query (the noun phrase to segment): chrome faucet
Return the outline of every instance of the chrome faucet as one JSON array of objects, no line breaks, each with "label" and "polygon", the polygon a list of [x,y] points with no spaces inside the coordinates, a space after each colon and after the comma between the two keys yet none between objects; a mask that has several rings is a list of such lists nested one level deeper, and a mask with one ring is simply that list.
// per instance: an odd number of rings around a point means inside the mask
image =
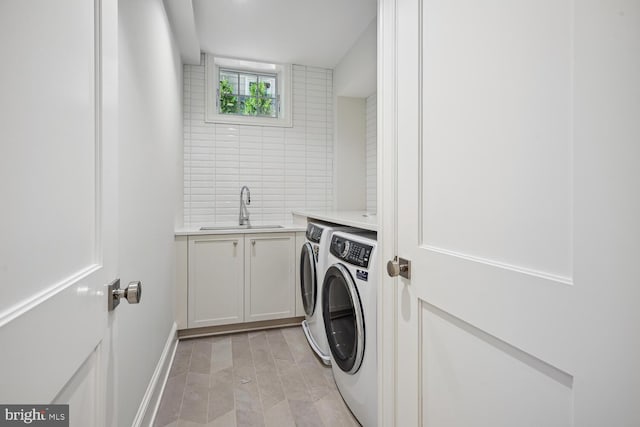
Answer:
[{"label": "chrome faucet", "polygon": [[[249,225],[249,214],[246,206],[250,204],[250,190],[246,185],[241,188],[240,195],[240,200],[239,223],[240,226],[245,225]],[[245,189],[247,194],[246,199],[246,205],[244,199],[244,195]]]}]

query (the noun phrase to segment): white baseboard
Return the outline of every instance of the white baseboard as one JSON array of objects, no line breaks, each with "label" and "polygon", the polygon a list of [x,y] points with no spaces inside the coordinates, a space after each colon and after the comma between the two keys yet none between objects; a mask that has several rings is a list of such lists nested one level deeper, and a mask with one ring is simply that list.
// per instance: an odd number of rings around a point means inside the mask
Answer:
[{"label": "white baseboard", "polygon": [[156,416],[160,403],[162,393],[166,384],[177,346],[177,325],[174,323],[168,337],[160,359],[157,365],[133,422],[131,427],[143,427],[152,426]]}]

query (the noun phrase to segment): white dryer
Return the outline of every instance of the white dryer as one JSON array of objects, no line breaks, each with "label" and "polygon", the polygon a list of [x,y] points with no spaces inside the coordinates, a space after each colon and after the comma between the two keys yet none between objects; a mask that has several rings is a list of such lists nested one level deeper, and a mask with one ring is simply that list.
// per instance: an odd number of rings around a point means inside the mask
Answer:
[{"label": "white dryer", "polygon": [[377,314],[377,270],[376,249],[377,245],[375,233],[350,233],[336,232],[332,234],[327,263],[328,267],[324,277],[322,289],[323,297],[323,318],[330,351],[332,368],[336,383],[344,400],[360,423],[365,427],[377,426],[377,351],[376,346]]},{"label": "white dryer", "polygon": [[327,267],[326,260],[328,252],[328,247],[332,233],[337,230],[348,230],[352,228],[326,224],[318,222],[309,222],[307,226],[306,241],[301,250],[300,263],[300,277],[301,295],[306,318],[302,323],[304,333],[312,349],[323,362],[328,365],[331,363],[322,314],[322,296],[321,289],[325,271]]}]

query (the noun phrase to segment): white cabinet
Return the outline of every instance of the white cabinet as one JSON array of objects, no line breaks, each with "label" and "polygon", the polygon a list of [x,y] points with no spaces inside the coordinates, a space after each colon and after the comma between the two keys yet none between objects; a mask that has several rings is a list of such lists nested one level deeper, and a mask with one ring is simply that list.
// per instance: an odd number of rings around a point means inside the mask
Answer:
[{"label": "white cabinet", "polygon": [[245,234],[245,322],[257,321],[291,317],[295,317],[295,264],[296,254],[295,233],[272,233],[270,234]]},{"label": "white cabinet", "polygon": [[188,250],[188,327],[191,328],[243,322],[244,318],[244,235],[239,235],[219,235],[195,236],[189,237]]},{"label": "white cabinet", "polygon": [[[182,302],[176,309],[178,325],[182,328],[193,328],[295,317],[297,312],[296,273],[298,269],[297,261],[299,249],[297,243],[301,237],[295,233],[280,232],[268,233],[188,236],[187,252],[178,260],[186,259],[188,273],[178,275],[177,280],[178,290],[176,294]],[[180,321],[183,316],[187,325]],[[188,282],[186,286],[180,286],[184,282]],[[178,241],[177,249],[181,248]]]}]

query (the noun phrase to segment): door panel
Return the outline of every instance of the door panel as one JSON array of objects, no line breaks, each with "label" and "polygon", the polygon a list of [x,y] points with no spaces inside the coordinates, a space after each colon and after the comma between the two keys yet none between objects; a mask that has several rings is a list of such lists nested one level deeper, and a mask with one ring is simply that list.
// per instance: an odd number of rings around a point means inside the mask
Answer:
[{"label": "door panel", "polygon": [[422,350],[421,364],[423,397],[422,402],[423,424],[437,426],[567,426],[572,424],[573,377],[537,359],[465,322],[423,301],[420,306]]},{"label": "door panel", "polygon": [[[0,53],[8,64],[0,69],[0,152],[0,196],[7,202],[2,209],[0,256],[0,341],[4,344],[0,356],[0,402],[25,404],[72,403],[71,414],[88,414],[72,420],[71,426],[90,420],[92,425],[104,425],[114,402],[104,386],[114,372],[104,348],[109,348],[110,332],[108,323],[106,285],[116,277],[117,195],[117,103],[114,97],[117,92],[117,2],[109,0],[90,2],[75,0],[64,3],[5,1],[0,5]],[[89,410],[75,406],[85,397],[90,400]]]},{"label": "door panel", "polygon": [[[422,3],[419,48],[422,52],[417,85],[423,89],[418,99],[417,146],[419,156],[417,189],[421,214],[417,217],[418,245],[412,249],[412,259],[425,268],[415,270],[414,282],[429,284],[415,287],[417,297],[552,365],[566,370],[570,365],[570,356],[564,343],[571,339],[567,315],[573,296],[571,289],[571,193],[572,57],[571,8],[567,2],[543,1],[496,2],[493,7],[480,8],[472,1],[451,2],[431,0]],[[545,27],[543,35],[538,31],[543,22]],[[554,325],[551,332],[544,325]]]},{"label": "door panel", "polygon": [[100,356],[102,353],[102,348],[98,347],[90,355],[65,386],[58,396],[54,399],[53,403],[58,404],[69,404],[69,419],[74,425],[81,426],[101,425],[101,421],[103,406],[101,400],[102,396],[101,391],[104,387],[103,380],[100,370]]},{"label": "door panel", "polygon": [[[404,2],[421,18],[415,31],[403,30],[422,56],[406,59],[405,77],[398,96],[417,105],[415,116],[400,119],[404,143],[398,153],[400,164],[414,164],[416,168],[399,168],[400,191],[398,212],[418,212],[414,217],[400,220],[398,251],[414,262],[410,291],[418,304],[411,307],[412,324],[424,303],[430,305],[563,372],[570,368],[572,352],[562,344],[570,341],[572,332],[566,316],[572,302],[570,201],[570,149],[571,37],[568,5],[554,2],[504,2],[480,10],[474,2],[427,1]],[[541,22],[550,23],[542,38],[537,29]],[[416,74],[410,68],[413,63],[420,72]],[[422,90],[410,93],[412,86]],[[412,55],[408,47],[402,54]]]},{"label": "door panel", "polygon": [[[3,99],[0,103],[0,124],[3,136],[0,148],[0,166],[4,200],[10,201],[11,209],[3,209],[3,220],[0,225],[4,243],[0,255],[4,265],[3,275],[7,283],[15,283],[21,286],[2,286],[0,296],[7,307],[19,305],[40,292],[52,288],[96,263],[96,172],[95,168],[96,130],[94,6],[93,2],[75,1],[70,3],[69,11],[48,2],[38,2],[39,13],[33,13],[33,7],[21,7],[3,2],[0,20],[1,54],[15,65],[3,68],[1,87]],[[22,268],[25,259],[32,260],[32,268]],[[34,34],[49,34],[44,39]],[[65,32],[59,28],[64,21]]]},{"label": "door panel", "polygon": [[385,177],[397,179],[395,187],[383,186],[384,207],[397,201],[396,209],[382,208],[385,251],[397,243],[396,255],[412,260],[411,279],[396,279],[396,294],[382,299],[382,316],[394,308],[395,353],[385,350],[393,342],[385,326],[382,347],[383,380],[389,380],[388,359],[394,359],[395,389],[382,395],[396,402],[391,424],[444,426],[579,425],[638,425],[640,410],[632,397],[640,386],[640,376],[632,373],[640,354],[638,301],[638,245],[640,205],[637,192],[640,127],[637,119],[640,113],[640,3],[627,1],[604,2],[494,1],[389,0],[383,2],[385,60],[393,61],[398,76],[383,81],[383,96],[397,104],[397,112],[382,114],[384,130],[383,152],[397,155],[382,159]]},{"label": "door panel", "polygon": [[422,86],[420,152],[422,227],[421,243],[433,247],[570,280],[571,274],[570,244],[571,232],[570,216],[571,194],[572,101],[571,96],[572,60],[571,3],[567,1],[494,1],[490,5],[469,1],[425,1],[422,13]]}]

